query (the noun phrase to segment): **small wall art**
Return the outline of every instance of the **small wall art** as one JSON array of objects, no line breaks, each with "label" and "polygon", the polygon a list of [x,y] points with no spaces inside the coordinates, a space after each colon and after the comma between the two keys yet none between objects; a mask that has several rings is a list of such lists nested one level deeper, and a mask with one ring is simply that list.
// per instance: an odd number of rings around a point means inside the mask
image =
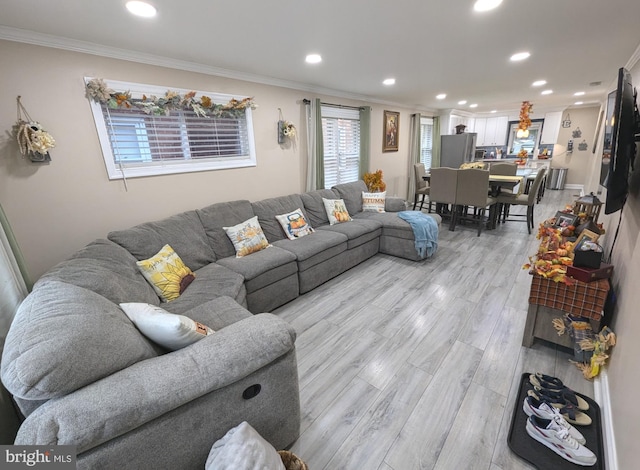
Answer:
[{"label": "small wall art", "polygon": [[399,112],[388,111],[385,109],[383,119],[383,133],[384,131],[383,140],[383,152],[389,152],[398,151],[399,123]]}]

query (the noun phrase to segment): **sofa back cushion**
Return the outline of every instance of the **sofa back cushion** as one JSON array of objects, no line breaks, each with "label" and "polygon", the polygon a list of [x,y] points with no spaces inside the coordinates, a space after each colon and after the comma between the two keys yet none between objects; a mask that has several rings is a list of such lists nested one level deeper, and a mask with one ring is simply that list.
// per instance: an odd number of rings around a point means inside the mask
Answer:
[{"label": "sofa back cushion", "polygon": [[323,198],[328,199],[334,199],[338,198],[337,193],[330,189],[321,189],[304,193],[300,195],[304,205],[304,209],[307,213],[309,217],[309,222],[313,228],[329,224],[329,221],[323,201]]},{"label": "sofa back cushion", "polygon": [[100,239],[94,241],[68,259],[55,266],[39,279],[36,285],[51,281],[61,281],[91,290],[117,304],[125,302],[141,302],[159,305],[159,298],[151,286],[145,279],[136,265],[136,259],[129,251],[117,244],[105,239]]},{"label": "sofa back cushion", "polygon": [[269,242],[273,242],[279,240],[288,239],[281,225],[276,218],[276,215],[286,214],[300,208],[303,212],[306,219],[309,220],[308,215],[305,210],[303,202],[299,194],[292,194],[286,196],[278,197],[264,200],[252,203],[253,211],[257,215],[261,227]]},{"label": "sofa back cushion", "polygon": [[255,216],[251,203],[247,200],[239,200],[230,202],[216,203],[196,211],[200,219],[203,226],[210,245],[218,260],[236,255],[236,251],[233,244],[222,227],[229,227],[237,225]]},{"label": "sofa back cushion", "polygon": [[157,356],[156,349],[136,328],[117,305],[98,294],[87,289],[57,281],[51,281],[39,285],[23,302],[17,312],[7,337],[1,363],[2,382],[11,393],[25,400],[46,400],[66,395],[78,389],[145,359]]},{"label": "sofa back cushion", "polygon": [[362,197],[362,192],[368,192],[367,186],[361,179],[355,182],[347,183],[337,185],[332,188],[338,195],[339,198],[343,199],[350,215],[352,216],[363,210]]},{"label": "sofa back cushion", "polygon": [[128,250],[137,260],[141,260],[150,258],[160,251],[164,245],[169,244],[191,270],[196,270],[216,260],[215,254],[209,243],[203,226],[195,210],[181,213],[159,221],[144,223],[126,230],[114,231],[108,234],[108,238]]}]

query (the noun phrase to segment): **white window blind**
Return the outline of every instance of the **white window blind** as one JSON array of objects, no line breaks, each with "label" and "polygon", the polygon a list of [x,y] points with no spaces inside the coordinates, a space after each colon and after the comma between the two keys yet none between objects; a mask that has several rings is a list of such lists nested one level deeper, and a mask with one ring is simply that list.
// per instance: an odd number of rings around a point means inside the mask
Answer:
[{"label": "white window blind", "polygon": [[359,110],[322,106],[322,119],[324,154],[324,172],[325,188],[330,188],[337,184],[357,181],[359,177],[360,151],[360,117]]},{"label": "white window blind", "polygon": [[433,132],[433,119],[421,117],[420,122],[420,160],[424,165],[426,170],[430,169],[432,165]]},{"label": "white window blind", "polygon": [[[251,116],[251,109],[247,109],[237,117],[232,116],[212,117],[201,116],[190,110],[173,110],[167,115],[148,114],[139,109],[111,108],[106,104],[91,102],[105,162],[110,179],[176,173],[254,166],[256,162]],[[140,84],[106,81],[113,89],[130,91],[133,98],[144,95],[163,95],[169,90],[187,93],[188,91]],[[216,103],[226,104],[233,96],[208,92],[197,92],[198,95],[208,96]]]}]

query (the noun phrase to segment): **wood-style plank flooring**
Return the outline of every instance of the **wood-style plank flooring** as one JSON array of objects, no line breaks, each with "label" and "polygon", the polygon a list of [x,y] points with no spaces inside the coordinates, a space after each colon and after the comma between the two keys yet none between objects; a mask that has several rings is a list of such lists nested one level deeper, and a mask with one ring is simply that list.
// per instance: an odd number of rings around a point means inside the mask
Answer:
[{"label": "wood-style plank flooring", "polygon": [[[414,262],[380,254],[273,312],[293,325],[298,333],[297,346],[302,416],[302,434],[291,449],[314,470],[401,470],[424,469],[459,470],[514,470],[534,468],[511,453],[506,442],[520,374],[538,371],[559,377],[573,389],[593,397],[593,387],[570,362],[570,351],[537,340],[531,350],[521,346],[528,304],[530,276],[522,267],[539,243],[534,234],[528,235],[523,216],[477,236],[475,228],[463,225],[451,233],[443,223],[436,255],[425,262]],[[575,199],[577,190],[547,191],[535,210],[535,225]],[[525,213],[525,206],[512,208],[511,214]]]}]

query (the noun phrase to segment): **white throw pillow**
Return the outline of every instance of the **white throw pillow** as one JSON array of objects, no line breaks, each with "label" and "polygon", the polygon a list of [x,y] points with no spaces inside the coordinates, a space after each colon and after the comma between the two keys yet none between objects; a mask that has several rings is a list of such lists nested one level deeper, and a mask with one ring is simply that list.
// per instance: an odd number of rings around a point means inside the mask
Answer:
[{"label": "white throw pillow", "polygon": [[343,199],[330,199],[322,198],[329,221],[331,225],[344,222],[351,221],[352,219],[349,214]]},{"label": "white throw pillow", "polygon": [[386,191],[382,192],[362,192],[363,212],[371,212],[384,213],[385,211]]},{"label": "white throw pillow", "polygon": [[227,235],[235,247],[236,253],[236,257],[243,257],[271,246],[266,238],[258,220],[257,215],[245,221],[232,227],[223,227]]},{"label": "white throw pillow", "polygon": [[287,237],[291,240],[302,237],[311,233],[315,231],[314,230],[304,217],[303,211],[299,208],[287,214],[276,215],[276,218],[282,227]]},{"label": "white throw pillow", "polygon": [[252,427],[245,421],[230,430],[220,439],[213,444],[205,465],[205,470],[285,470],[282,460],[274,447],[267,441]]},{"label": "white throw pillow", "polygon": [[161,308],[147,303],[121,303],[120,306],[126,315],[145,336],[156,343],[170,350],[178,350],[214,333],[212,329],[183,315],[179,315],[168,312]]}]

